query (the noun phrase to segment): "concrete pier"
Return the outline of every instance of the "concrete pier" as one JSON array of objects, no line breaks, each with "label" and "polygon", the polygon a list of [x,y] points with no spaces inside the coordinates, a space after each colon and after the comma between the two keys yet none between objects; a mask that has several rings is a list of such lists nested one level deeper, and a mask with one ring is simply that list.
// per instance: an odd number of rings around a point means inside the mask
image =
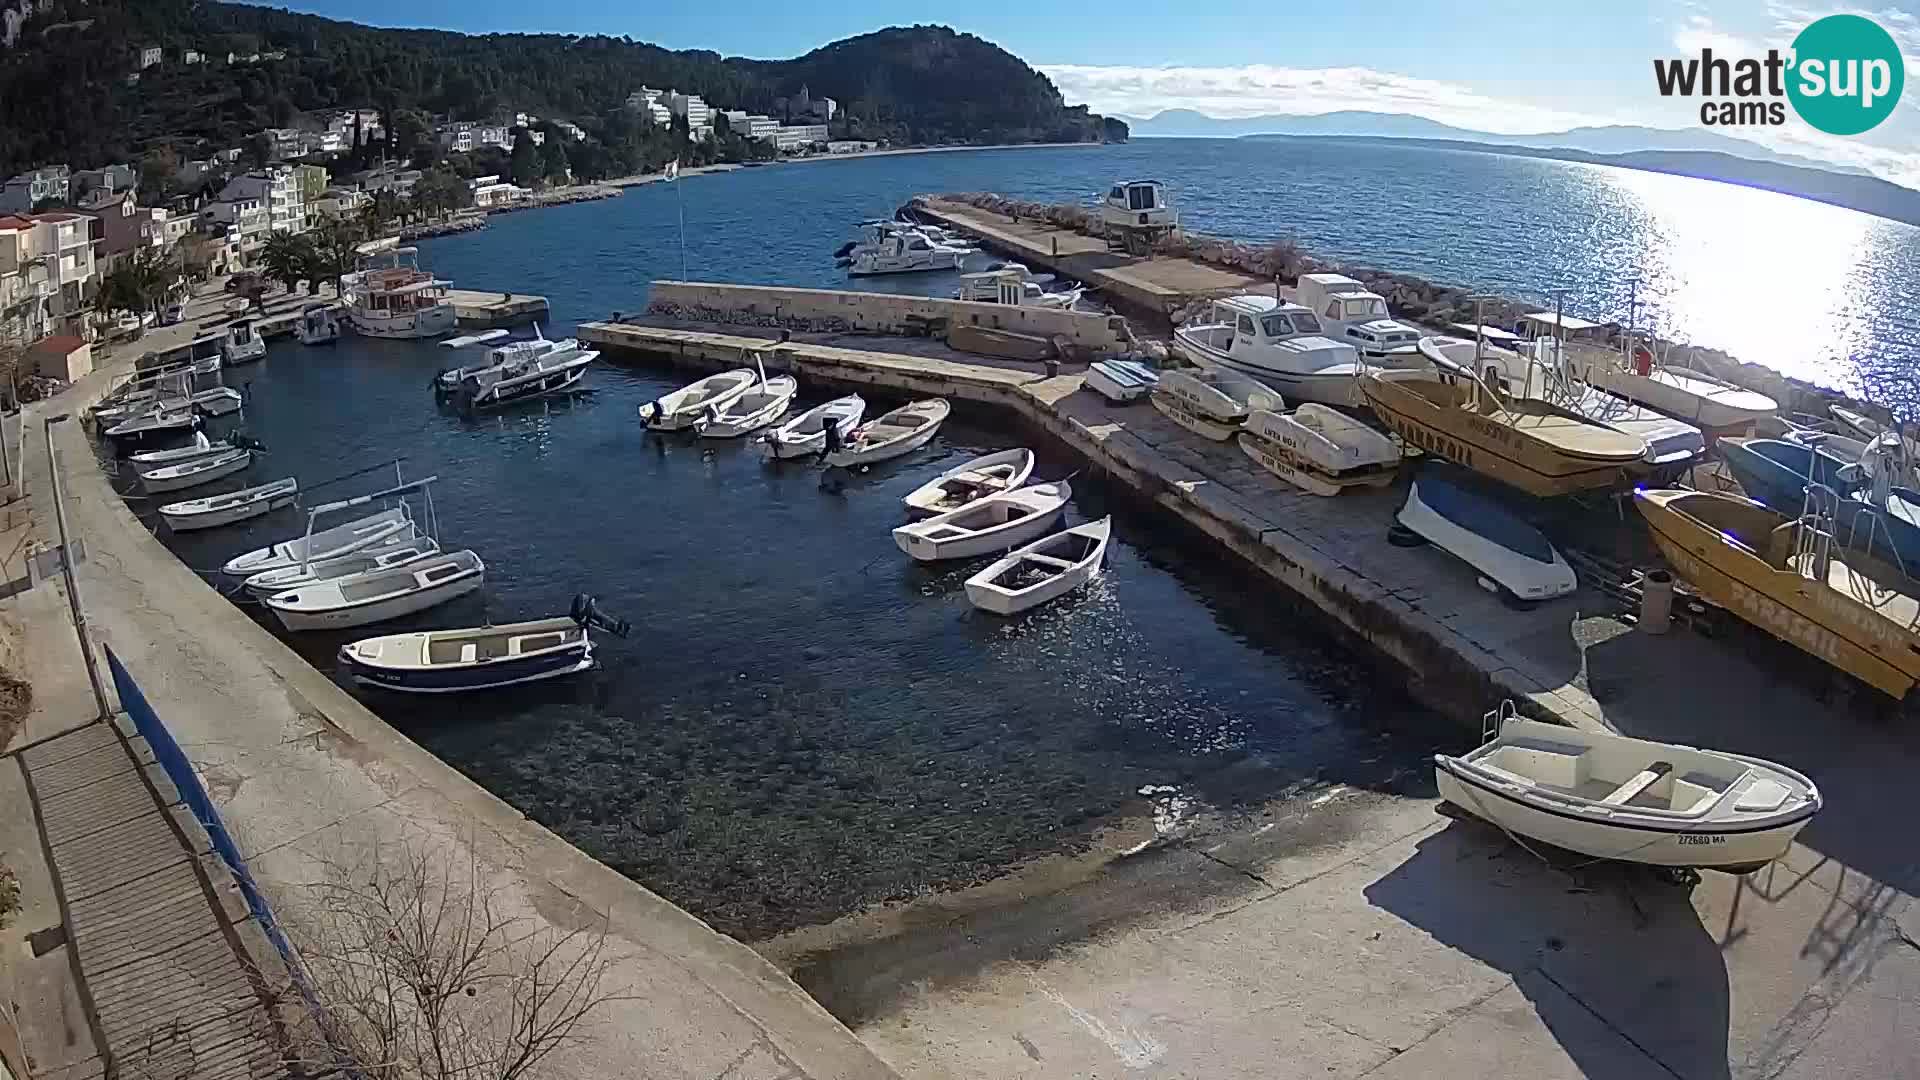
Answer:
[{"label": "concrete pier", "polygon": [[546,321],[549,317],[549,303],[546,297],[506,292],[493,292],[463,289],[450,289],[448,295],[456,310],[459,326],[464,329],[491,329]]}]

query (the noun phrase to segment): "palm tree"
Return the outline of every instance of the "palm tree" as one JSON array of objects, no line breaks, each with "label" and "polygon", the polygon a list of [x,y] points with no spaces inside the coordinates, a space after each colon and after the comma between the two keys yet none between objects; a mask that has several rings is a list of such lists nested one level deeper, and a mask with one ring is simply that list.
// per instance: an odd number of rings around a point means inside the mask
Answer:
[{"label": "palm tree", "polygon": [[283,283],[291,294],[301,280],[311,280],[310,268],[315,256],[313,243],[304,235],[276,232],[269,237],[260,254],[261,265],[268,276]]},{"label": "palm tree", "polygon": [[358,257],[358,247],[364,235],[361,222],[346,217],[329,215],[312,231],[312,257],[307,276],[314,281],[332,280],[337,295],[340,289],[340,279],[354,268]]}]

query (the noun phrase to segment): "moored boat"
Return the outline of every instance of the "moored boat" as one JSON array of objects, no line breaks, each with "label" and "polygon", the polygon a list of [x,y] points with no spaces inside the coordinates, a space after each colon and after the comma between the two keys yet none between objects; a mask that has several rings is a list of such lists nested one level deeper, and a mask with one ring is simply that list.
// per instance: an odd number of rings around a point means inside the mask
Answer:
[{"label": "moored boat", "polygon": [[317,532],[312,532],[238,555],[228,560],[221,569],[228,575],[246,577],[260,572],[353,553],[380,543],[402,533],[413,536],[414,528],[410,510],[403,504]]},{"label": "moored boat", "polygon": [[252,451],[240,448],[228,448],[226,452],[159,466],[139,474],[142,487],[149,493],[161,493],[179,490],[208,483],[242,472],[251,465]]},{"label": "moored boat", "polygon": [[598,351],[573,348],[549,351],[528,356],[464,376],[456,386],[455,395],[460,407],[469,411],[485,411],[570,391],[583,377],[587,369],[598,357]]},{"label": "moored boat", "polygon": [[168,449],[140,452],[131,455],[126,459],[138,469],[151,469],[164,465],[175,464],[201,457],[224,453],[233,448],[225,442],[217,444],[208,439],[203,431],[195,430],[192,441],[186,446]]},{"label": "moored boat", "polygon": [[1043,537],[1013,551],[966,580],[965,589],[972,606],[996,614],[1012,616],[1072,592],[1099,574],[1111,532],[1110,516]]},{"label": "moored boat", "polygon": [[484,581],[484,564],[473,550],[460,550],[396,567],[322,581],[266,596],[260,601],[288,631],[350,628],[391,619],[428,609],[480,589]]},{"label": "moored boat", "polygon": [[288,478],[226,494],[162,505],[157,511],[173,532],[181,532],[222,526],[261,516],[283,507],[292,505],[298,494],[297,479]]},{"label": "moored boat", "polygon": [[896,546],[918,561],[934,561],[977,556],[1006,550],[1045,533],[1060,516],[1071,496],[1071,486],[1065,480],[1028,486],[978,499],[958,509],[893,529]]},{"label": "moored boat", "polygon": [[930,442],[951,411],[951,405],[944,398],[921,399],[890,411],[855,428],[844,445],[824,456],[827,466],[845,468],[870,465],[906,455]]},{"label": "moored boat", "polygon": [[339,658],[350,675],[361,684],[401,692],[438,694],[500,688],[586,671],[595,666],[595,649],[590,630],[596,627],[623,638],[628,632],[627,622],[600,615],[589,596],[577,597],[569,616],[471,628],[411,632],[357,640],[339,649]]},{"label": "moored boat", "polygon": [[1083,384],[1108,400],[1117,403],[1125,403],[1137,400],[1150,392],[1157,383],[1159,374],[1157,370],[1138,361],[1124,360],[1106,360],[1091,363],[1083,377]]},{"label": "moored boat", "polygon": [[310,303],[303,308],[296,330],[298,340],[305,346],[336,343],[340,335],[339,322],[331,305],[316,303]]},{"label": "moored boat", "polygon": [[1525,605],[1570,594],[1578,588],[1575,573],[1545,535],[1510,511],[1480,480],[1459,467],[1442,462],[1428,462],[1418,471],[1396,520],[1399,526],[1467,564],[1480,576],[1481,584],[1511,603]]},{"label": "moored boat", "polygon": [[1349,488],[1363,486],[1382,487],[1392,482],[1402,458],[1401,449],[1392,440],[1355,419],[1325,406],[1308,402],[1288,414],[1259,408],[1248,415],[1237,438],[1244,452],[1272,472],[1311,493],[1332,497]]},{"label": "moored boat", "polygon": [[1815,784],[1801,773],[1758,758],[1512,718],[1483,746],[1464,756],[1435,755],[1435,775],[1441,799],[1510,832],[1587,856],[1666,867],[1709,868],[1734,873],[1753,872],[1783,855],[1823,803]]},{"label": "moored boat", "polygon": [[419,269],[417,248],[395,247],[366,256],[367,267],[345,277],[342,282],[349,320],[356,332],[366,336],[397,339],[437,337],[457,328],[457,313],[448,293],[451,283]]},{"label": "moored boat", "polygon": [[724,403],[711,407],[695,424],[696,433],[705,438],[732,438],[744,435],[777,421],[787,412],[798,389],[797,380],[789,374],[762,380],[742,394]]},{"label": "moored boat", "polygon": [[922,516],[944,513],[961,507],[980,498],[1019,488],[1032,473],[1036,460],[1033,452],[1025,448],[1016,448],[983,455],[952,467],[903,497],[902,501],[909,513]]},{"label": "moored boat", "polygon": [[178,402],[155,407],[147,411],[132,415],[104,431],[105,437],[130,443],[136,443],[147,438],[187,430],[195,425],[197,414],[190,404]]},{"label": "moored boat", "polygon": [[311,583],[401,566],[439,554],[441,549],[437,541],[402,532],[356,552],[257,572],[244,579],[243,585],[252,595],[261,596],[285,591]]},{"label": "moored boat", "polygon": [[720,406],[747,392],[759,381],[758,372],[749,368],[739,368],[709,376],[669,393],[654,401],[639,407],[640,418],[650,429],[666,431],[684,430],[690,428],[701,419],[709,408]]},{"label": "moored boat", "polygon": [[788,420],[764,437],[761,442],[769,456],[778,459],[788,459],[828,452],[842,444],[859,424],[864,414],[866,404],[863,398],[856,394],[837,398],[812,408]]},{"label": "moored boat", "polygon": [[252,320],[243,318],[236,321],[229,326],[221,346],[221,355],[224,366],[230,367],[262,360],[266,354],[266,343],[260,336]]}]

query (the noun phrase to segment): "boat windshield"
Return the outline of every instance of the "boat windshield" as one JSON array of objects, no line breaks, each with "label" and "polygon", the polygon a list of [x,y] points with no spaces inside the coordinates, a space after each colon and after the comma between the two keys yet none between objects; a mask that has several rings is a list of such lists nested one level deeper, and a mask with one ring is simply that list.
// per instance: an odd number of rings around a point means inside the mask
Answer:
[{"label": "boat windshield", "polygon": [[1134,185],[1127,189],[1128,208],[1132,210],[1151,210],[1157,207],[1156,192],[1152,185]]},{"label": "boat windshield", "polygon": [[1348,298],[1344,301],[1345,315],[1347,319],[1378,317],[1386,317],[1388,313],[1383,299],[1374,296]]},{"label": "boat windshield", "polygon": [[1300,311],[1291,314],[1276,312],[1265,315],[1262,320],[1264,331],[1269,338],[1280,338],[1296,334],[1316,334],[1321,332],[1321,328],[1316,317],[1311,313]]}]

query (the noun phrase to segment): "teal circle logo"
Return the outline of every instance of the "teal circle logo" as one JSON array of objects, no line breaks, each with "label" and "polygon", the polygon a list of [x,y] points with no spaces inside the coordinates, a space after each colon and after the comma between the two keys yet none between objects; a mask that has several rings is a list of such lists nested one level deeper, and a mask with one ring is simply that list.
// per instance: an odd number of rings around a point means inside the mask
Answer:
[{"label": "teal circle logo", "polygon": [[1793,42],[1792,70],[1786,92],[1797,114],[1812,127],[1832,135],[1856,135],[1870,130],[1887,118],[1898,103],[1904,86],[1904,64],[1898,45],[1887,31],[1869,18],[1848,14],[1826,16],[1805,27]]}]

